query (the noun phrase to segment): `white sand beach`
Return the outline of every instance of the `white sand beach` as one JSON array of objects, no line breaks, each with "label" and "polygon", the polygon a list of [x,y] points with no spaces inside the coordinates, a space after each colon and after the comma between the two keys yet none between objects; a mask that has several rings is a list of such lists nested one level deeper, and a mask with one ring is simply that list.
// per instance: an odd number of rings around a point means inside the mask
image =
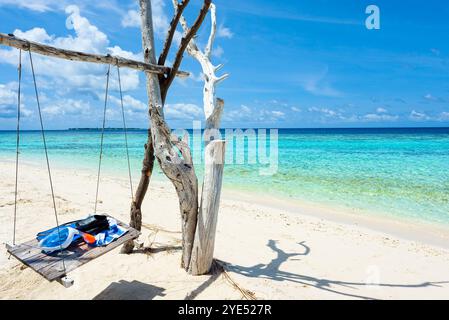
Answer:
[{"label": "white sand beach", "polygon": [[[355,212],[338,212],[329,208],[240,194],[226,190],[222,198],[216,242],[215,257],[224,263],[226,274],[241,287],[261,299],[449,299],[449,231],[442,228],[399,222],[359,215]],[[75,285],[67,289],[56,282],[49,282],[8,255],[3,244],[0,250],[0,299],[244,299],[242,292],[236,289],[225,275],[217,271],[209,276],[194,277],[187,274],[180,267],[180,223],[177,197],[171,184],[153,181],[143,207],[143,227],[141,239],[150,250],[141,250],[129,255],[123,255],[117,249],[71,272]],[[18,241],[31,240],[37,232],[55,226],[46,171],[37,166],[21,165],[19,204],[17,220]],[[92,211],[95,192],[95,174],[68,168],[53,170],[56,199],[61,222],[81,218]],[[125,222],[129,220],[129,191],[126,179],[104,175],[100,192],[100,212],[106,212]],[[14,163],[0,162],[0,243],[11,242],[12,234],[14,188]]]}]

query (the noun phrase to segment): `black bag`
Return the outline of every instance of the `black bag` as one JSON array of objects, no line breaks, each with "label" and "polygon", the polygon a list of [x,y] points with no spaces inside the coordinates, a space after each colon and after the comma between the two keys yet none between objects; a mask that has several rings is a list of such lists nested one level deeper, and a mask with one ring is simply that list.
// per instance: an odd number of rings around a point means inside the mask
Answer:
[{"label": "black bag", "polygon": [[91,234],[96,234],[102,231],[109,229],[109,224],[107,218],[107,216],[103,215],[92,215],[85,219],[77,221],[75,224],[75,228],[80,231]]}]

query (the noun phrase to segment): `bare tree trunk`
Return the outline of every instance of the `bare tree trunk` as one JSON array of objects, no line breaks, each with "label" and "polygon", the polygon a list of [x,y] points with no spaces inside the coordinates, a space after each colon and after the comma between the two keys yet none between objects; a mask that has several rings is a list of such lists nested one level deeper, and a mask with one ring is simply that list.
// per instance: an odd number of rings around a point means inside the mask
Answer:
[{"label": "bare tree trunk", "polygon": [[[145,151],[143,163],[141,172],[141,176],[137,190],[135,196],[131,205],[130,216],[130,226],[140,231],[142,223],[142,217],[141,206],[147,191],[153,170],[154,164],[154,153],[153,142],[152,138],[151,129],[148,129],[148,139],[145,145]],[[125,243],[121,250],[122,253],[131,253],[134,248],[134,241],[129,241]]]},{"label": "bare tree trunk", "polygon": [[[179,200],[182,220],[182,267],[188,270],[197,226],[198,206],[198,182],[194,169],[190,149],[187,141],[178,139],[172,140],[170,129],[165,121],[163,106],[168,89],[179,69],[184,52],[193,38],[202,23],[211,3],[211,0],[204,0],[204,4],[192,27],[188,28],[184,20],[184,24],[187,30],[182,40],[170,73],[165,77],[146,72],[148,102],[151,131],[147,145],[141,179],[131,210],[131,225],[141,228],[141,204],[148,187],[149,179],[151,175],[154,157],[156,158],[163,172],[171,181],[176,189]],[[154,35],[151,6],[150,0],[139,0],[142,26],[142,36],[145,64],[156,64],[156,58],[154,44]],[[175,1],[175,15],[170,26],[165,44],[159,60],[163,64],[168,53],[176,26],[181,17],[183,11],[189,1],[184,0],[180,3]],[[221,108],[217,108],[218,112],[205,113],[210,117],[219,121],[223,104],[221,102]],[[128,243],[121,251],[130,252],[133,248],[133,243]],[[214,158],[215,151],[210,154]],[[218,81],[214,77],[213,81]]]},{"label": "bare tree trunk", "polygon": [[[165,121],[163,111],[163,104],[158,75],[146,72],[148,101],[151,126],[151,131],[154,149],[154,154],[163,172],[171,181],[176,189],[179,200],[182,219],[183,249],[181,266],[186,269],[189,267],[190,257],[192,249],[198,211],[198,185],[188,144],[183,141],[171,141],[171,133],[169,128]],[[156,64],[156,58],[154,44],[154,38],[152,18],[151,4],[149,0],[140,0],[144,57],[146,63]]]},{"label": "bare tree trunk", "polygon": [[205,170],[200,208],[198,216],[197,226],[192,254],[190,263],[189,272],[194,275],[200,275],[208,273],[212,265],[213,259],[216,230],[220,200],[224,163],[225,141],[219,140],[215,140],[208,144],[205,149]]},{"label": "bare tree trunk", "polygon": [[[220,199],[224,165],[225,141],[221,140],[216,140],[219,133],[220,121],[224,106],[224,101],[220,99],[215,99],[215,89],[216,85],[228,77],[228,73],[218,78],[215,74],[223,65],[215,66],[211,63],[211,54],[216,32],[216,9],[214,4],[210,4],[211,26],[211,30],[208,42],[203,53],[197,46],[193,38],[187,47],[187,52],[199,62],[202,68],[204,77],[203,104],[206,121],[206,135],[214,136],[214,141],[210,142],[206,138],[205,145],[205,167],[200,210],[199,210],[192,254],[190,263],[189,272],[194,275],[199,275],[208,273],[212,265]],[[180,21],[185,33],[189,30],[185,19],[181,16]],[[177,0],[173,0],[173,5],[176,7]]]}]

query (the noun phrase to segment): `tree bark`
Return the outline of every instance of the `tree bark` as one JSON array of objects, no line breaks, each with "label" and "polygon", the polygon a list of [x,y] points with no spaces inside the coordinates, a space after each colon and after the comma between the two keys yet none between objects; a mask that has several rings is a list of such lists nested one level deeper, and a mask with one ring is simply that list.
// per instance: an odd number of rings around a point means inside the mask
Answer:
[{"label": "tree bark", "polygon": [[[200,209],[199,210],[191,260],[190,262],[189,273],[196,275],[200,275],[208,273],[212,265],[214,249],[216,229],[217,224],[224,166],[225,142],[221,140],[210,141],[206,138],[205,145],[205,167]],[[187,52],[200,63],[204,77],[203,100],[203,105],[206,121],[206,130],[205,135],[214,136],[219,134],[220,121],[224,106],[224,100],[215,97],[215,91],[216,85],[227,78],[228,74],[218,77],[215,74],[223,65],[214,66],[210,60],[213,45],[216,33],[216,9],[214,4],[210,5],[211,28],[210,35],[206,46],[204,52],[199,49],[194,39],[190,41],[187,47]],[[184,32],[188,32],[189,29],[183,16],[181,16],[180,22]],[[177,0],[173,0],[173,5],[176,6]]]},{"label": "tree bark", "polygon": [[[214,67],[210,62],[210,53],[216,30],[215,13],[215,7],[212,5],[212,30],[206,50],[207,54],[202,54],[195,45],[193,38],[208,11],[211,1],[204,0],[204,5],[192,28],[188,28],[186,21],[182,16],[182,12],[188,0],[180,4],[175,0],[175,17],[168,33],[168,42],[173,36],[174,31],[173,26],[176,20],[180,20],[185,30],[185,35],[178,50],[173,68],[166,78],[146,72],[149,111],[151,130],[146,150],[141,179],[131,210],[131,224],[137,228],[141,228],[141,204],[147,190],[153,164],[152,159],[156,158],[163,172],[173,183],[178,195],[182,221],[182,259],[181,264],[184,269],[194,274],[202,274],[209,271],[212,260],[224,162],[224,141],[214,141],[206,146],[206,170],[202,198],[201,221],[197,225],[198,209],[198,182],[194,169],[188,141],[176,139],[172,140],[170,129],[165,121],[163,110],[164,101],[168,89],[180,65],[183,52],[187,49],[190,54],[197,53],[206,77],[204,92],[204,108],[206,116],[206,128],[211,129],[218,129],[224,103],[220,98],[215,101],[215,85],[225,79],[227,75],[217,78],[214,73],[220,67]],[[156,63],[151,6],[150,0],[140,0],[143,44],[145,63],[152,64]],[[165,43],[163,52],[160,58],[162,62],[171,43]],[[134,248],[131,242],[122,248],[124,252],[129,252]],[[191,265],[194,240],[196,247],[194,261],[194,265]],[[202,233],[196,234],[197,228]]]},{"label": "tree bark", "polygon": [[[183,141],[171,141],[171,132],[164,118],[163,105],[159,80],[157,74],[146,73],[149,112],[153,145],[154,155],[164,173],[171,181],[176,189],[179,200],[180,208],[182,219],[182,231],[183,237],[182,241],[183,249],[181,266],[187,270],[189,265],[195,230],[198,211],[198,184],[194,169],[188,144]],[[142,35],[145,62],[151,64],[156,64],[156,58],[154,44],[154,36],[152,18],[151,4],[149,0],[139,0],[141,9]]]},{"label": "tree bark", "polygon": [[220,140],[216,140],[209,143],[205,149],[205,170],[202,193],[200,210],[199,211],[193,249],[190,263],[189,272],[193,275],[200,275],[208,273],[212,265],[213,261],[214,247],[220,200],[224,165],[225,141]]},{"label": "tree bark", "polygon": [[[210,5],[212,0],[203,0],[204,2],[202,7],[196,19],[191,28],[187,29],[183,38],[182,39],[174,60],[171,72],[166,77],[161,79],[161,93],[162,101],[165,102],[168,90],[172,83],[178,71],[182,61],[184,53],[189,44],[196,34],[209,10]],[[178,11],[175,15],[175,19],[179,14],[180,19],[182,15],[182,11]],[[177,11],[178,3],[175,3],[175,11]]]},{"label": "tree bark", "polygon": [[[141,207],[148,188],[153,170],[155,157],[154,156],[153,139],[152,141],[151,128],[148,131],[148,139],[145,145],[145,152],[144,157],[139,184],[132,202],[130,212],[130,226],[136,229],[136,230],[141,231],[142,221],[142,216]],[[129,241],[124,244],[121,250],[122,253],[131,253],[134,248],[134,241]]]}]

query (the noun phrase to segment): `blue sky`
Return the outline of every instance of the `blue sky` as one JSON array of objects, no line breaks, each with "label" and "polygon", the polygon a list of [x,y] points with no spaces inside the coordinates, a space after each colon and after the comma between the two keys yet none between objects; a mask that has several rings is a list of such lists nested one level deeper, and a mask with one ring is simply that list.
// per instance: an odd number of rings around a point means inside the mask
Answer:
[{"label": "blue sky", "polygon": [[[449,125],[449,4],[439,0],[416,1],[388,0],[361,1],[349,0],[334,1],[316,0],[280,1],[257,0],[239,1],[216,0],[219,30],[214,50],[214,64],[224,63],[223,72],[230,73],[230,77],[217,87],[217,95],[225,99],[224,127],[352,127],[445,126]],[[89,52],[118,54],[130,58],[141,59],[140,31],[136,19],[137,1],[35,0],[26,1],[0,0],[0,32],[9,33],[52,45]],[[104,93],[106,66],[55,60],[35,55],[35,61],[46,127],[50,129],[62,129],[72,127],[100,127],[102,99]],[[200,69],[196,61],[186,55],[181,69],[192,72],[191,79],[176,81],[169,91],[166,109],[166,118],[172,127],[192,127],[192,120],[203,120],[202,103],[202,83]],[[14,129],[17,82],[17,51],[6,47],[0,47],[0,129]],[[147,127],[145,78],[136,71],[122,70],[127,117],[130,127]],[[23,128],[38,128],[36,109],[27,59],[24,60]],[[160,50],[172,9],[170,0],[153,0],[157,46]],[[113,70],[107,126],[120,127],[117,81]],[[381,30],[368,30],[365,26],[366,6],[376,4],[381,9]],[[192,0],[185,15],[188,21],[192,22],[202,2]],[[198,35],[198,44],[205,44],[209,31],[209,17]]]}]

